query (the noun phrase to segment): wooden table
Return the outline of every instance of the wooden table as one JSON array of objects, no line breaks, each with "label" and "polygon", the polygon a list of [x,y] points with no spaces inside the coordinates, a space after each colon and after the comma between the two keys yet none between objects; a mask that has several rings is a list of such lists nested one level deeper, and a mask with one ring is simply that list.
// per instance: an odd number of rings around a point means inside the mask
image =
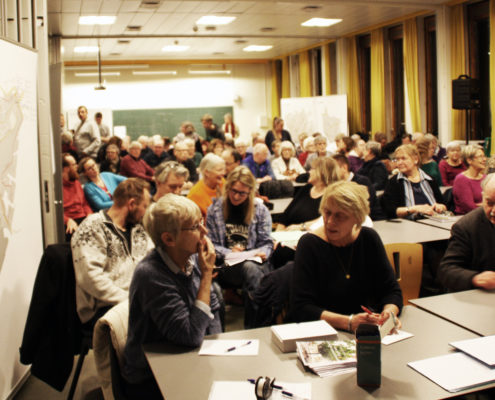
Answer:
[{"label": "wooden table", "polygon": [[495,335],[495,290],[489,291],[478,289],[465,291],[411,300],[409,301],[416,306],[424,310],[471,331],[482,336]]},{"label": "wooden table", "polygon": [[[475,334],[426,312],[411,306],[406,306],[401,317],[403,329],[414,334],[412,338],[387,346],[382,346],[382,386],[375,389],[365,389],[357,386],[355,372],[332,377],[322,378],[304,369],[296,353],[283,353],[272,343],[270,329],[266,328],[225,333],[208,337],[223,339],[260,339],[259,356],[233,357],[211,356],[198,356],[198,350],[164,344],[145,345],[145,353],[162,393],[167,400],[188,400],[207,399],[212,383],[217,380],[242,381],[260,376],[266,376],[288,382],[310,382],[312,387],[312,399],[437,399],[455,396],[467,392],[450,393],[407,366],[408,362],[445,354],[454,350],[447,344],[452,341],[477,337]],[[347,333],[339,333],[339,337],[346,338],[351,335]],[[494,387],[487,385],[480,388]]]},{"label": "wooden table", "polygon": [[419,223],[404,219],[375,221],[373,227],[379,234],[384,244],[395,243],[422,243],[441,240],[446,240],[450,238],[450,231],[433,226]]}]

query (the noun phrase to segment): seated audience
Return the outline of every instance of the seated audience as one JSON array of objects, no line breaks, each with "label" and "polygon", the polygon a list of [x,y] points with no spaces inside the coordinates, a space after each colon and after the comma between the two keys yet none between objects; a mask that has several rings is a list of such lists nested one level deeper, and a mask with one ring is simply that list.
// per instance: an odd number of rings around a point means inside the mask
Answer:
[{"label": "seated audience", "polygon": [[268,156],[269,153],[268,148],[265,144],[259,143],[254,146],[253,150],[253,154],[249,156],[243,160],[242,164],[248,167],[251,171],[255,177],[258,184],[269,180],[276,179],[269,161]]},{"label": "seated audience", "polygon": [[97,211],[109,208],[113,205],[113,194],[118,184],[126,179],[125,177],[108,172],[103,172],[100,174],[98,166],[94,160],[89,157],[84,157],[79,163],[79,173],[83,173],[86,177],[88,181],[84,186],[84,194],[93,211]]},{"label": "seated audience", "polygon": [[482,181],[482,206],[475,209],[467,214],[452,226],[448,247],[439,267],[438,278],[444,288],[450,291],[459,291],[480,288],[488,290],[495,289],[495,201],[495,174],[491,173]]},{"label": "seated audience", "polygon": [[326,150],[331,154],[328,155],[331,155],[339,152],[342,147],[344,146],[343,139],[345,135],[341,133],[335,136],[334,141],[330,142],[328,145]]},{"label": "seated audience", "polygon": [[184,121],[181,125],[179,133],[174,137],[174,142],[179,142],[184,140],[189,139],[193,140],[195,148],[195,152],[203,154],[201,146],[201,140],[200,136],[196,133],[194,125],[189,121]]},{"label": "seated audience", "polygon": [[127,341],[124,352],[124,362],[123,375],[128,383],[125,397],[132,399],[162,399],[161,394],[143,351],[143,344],[155,342],[166,342],[184,346],[199,347],[207,334],[221,333],[221,325],[219,313],[220,304],[212,285],[212,280],[215,257],[214,247],[206,236],[207,231],[202,222],[202,216],[197,206],[191,201],[181,196],[167,194],[149,208],[144,218],[144,225],[156,247],[138,264],[133,275],[129,293],[129,324]]},{"label": "seated audience", "polygon": [[269,158],[270,163],[275,159],[279,157],[280,157],[280,148],[282,141],[281,141],[277,139],[273,141],[271,145],[271,155],[270,153],[268,160]]},{"label": "seated audience", "polygon": [[356,173],[362,166],[364,161],[358,156],[356,152],[357,144],[352,138],[346,136],[342,139],[345,147],[341,148],[340,154],[344,155],[348,160],[350,168],[350,171]]},{"label": "seated audience", "polygon": [[425,136],[419,138],[416,142],[416,146],[418,150],[420,158],[420,168],[436,181],[438,187],[443,186],[441,175],[436,161],[432,157],[434,153],[434,145],[431,139],[425,135]]},{"label": "seated audience", "polygon": [[225,171],[225,161],[220,157],[212,153],[208,153],[202,160],[199,167],[201,174],[201,178],[190,190],[187,197],[196,203],[199,207],[203,216],[206,216],[207,210],[212,203],[213,198],[220,197],[224,181]]},{"label": "seated audience", "polygon": [[458,174],[466,170],[466,165],[462,162],[461,151],[461,145],[457,142],[451,142],[447,144],[446,149],[447,154],[445,159],[441,160],[439,163],[439,168],[442,179],[443,184],[446,186],[452,186],[455,178]]},{"label": "seated audience", "polygon": [[399,172],[395,175],[387,182],[382,199],[382,208],[388,218],[414,218],[423,215],[431,215],[446,211],[446,207],[443,203],[443,197],[438,186],[433,178],[428,175],[418,167],[419,163],[419,154],[415,145],[408,144],[399,146],[396,150],[395,156]]},{"label": "seated audience", "polygon": [[120,154],[121,152],[122,140],[120,137],[116,136],[111,136],[107,143],[102,144],[102,145],[98,151],[98,155],[96,161],[101,164],[104,161],[106,157],[106,150],[109,145],[114,144],[112,145],[117,145],[118,151],[118,155],[122,155]]},{"label": "seated audience", "polygon": [[381,146],[378,142],[370,141],[366,143],[364,154],[364,162],[362,167],[358,170],[358,174],[365,176],[370,180],[375,190],[382,190],[384,189],[388,179],[388,172],[386,167],[384,163],[378,158],[380,154],[381,150]]},{"label": "seated audience", "polygon": [[486,157],[482,147],[478,145],[469,145],[464,147],[462,154],[463,162],[469,167],[465,171],[457,175],[454,181],[452,192],[455,206],[455,213],[459,215],[463,215],[476,208],[481,205],[482,199],[482,195],[481,182],[485,176],[484,172],[486,167]]},{"label": "seated audience", "polygon": [[235,148],[237,151],[241,156],[242,160],[244,160],[248,154],[247,155],[248,143],[245,139],[240,138],[236,138],[238,139],[235,139]]},{"label": "seated audience", "polygon": [[438,138],[434,135],[430,133],[429,133],[424,136],[432,140],[434,150],[432,159],[433,158],[437,163],[437,164],[446,157],[446,149],[441,146],[438,141]]},{"label": "seated audience", "polygon": [[286,179],[291,181],[295,181],[297,177],[301,174],[306,172],[299,162],[295,156],[295,151],[294,147],[292,143],[288,141],[283,141],[280,146],[280,156],[272,161],[271,164],[276,179],[282,180]]},{"label": "seated audience", "polygon": [[198,174],[196,168],[195,162],[193,160],[190,156],[189,148],[187,144],[183,141],[175,144],[173,151],[173,155],[172,160],[176,161],[180,163],[189,170],[189,181],[185,188],[189,188],[198,181]]},{"label": "seated audience", "polygon": [[78,158],[77,150],[73,143],[73,136],[71,132],[65,131],[61,133],[61,145],[62,153],[67,153],[71,155],[77,160]]},{"label": "seated audience", "polygon": [[154,171],[145,161],[140,158],[141,152],[141,145],[139,142],[135,141],[130,144],[129,149],[129,154],[123,157],[121,161],[120,174],[127,177],[134,177],[142,179],[150,182],[154,182]]},{"label": "seated audience", "polygon": [[62,172],[63,194],[64,222],[66,236],[66,240],[70,240],[71,237],[85,217],[92,213],[91,208],[86,199],[81,185],[79,181],[79,175],[77,171],[77,164],[73,156],[65,152],[62,156]]},{"label": "seated audience", "polygon": [[224,123],[222,126],[222,131],[223,131],[225,135],[230,134],[231,138],[235,139],[236,138],[240,135],[240,132],[238,127],[233,121],[232,114],[228,113],[224,115]]},{"label": "seated audience", "polygon": [[218,139],[212,139],[208,147],[208,153],[212,153],[217,155],[220,156],[224,149],[224,143],[222,140]]},{"label": "seated audience", "polygon": [[298,159],[301,165],[304,166],[306,163],[308,156],[314,153],[316,150],[314,139],[315,138],[311,136],[309,137],[308,137],[304,140],[302,148],[305,150],[299,154]]},{"label": "seated audience", "polygon": [[142,158],[142,159],[152,153],[151,144],[152,146],[152,141],[153,139],[147,136],[143,135],[140,135],[137,140],[141,145],[141,151],[140,158]]},{"label": "seated audience", "polygon": [[173,193],[178,195],[182,192],[184,185],[188,178],[189,174],[188,170],[181,164],[175,161],[167,161],[160,164],[155,170],[156,193],[152,196],[152,201],[156,202],[166,194]]},{"label": "seated audience", "polygon": [[327,150],[327,138],[324,136],[320,135],[316,137],[315,136],[314,142],[316,151],[308,156],[305,163],[304,167],[308,172],[311,167],[312,163],[316,158],[321,157],[327,157],[332,155],[333,154],[328,151]]},{"label": "seated audience", "polygon": [[[241,165],[229,174],[226,181],[223,196],[216,198],[208,209],[206,223],[208,230],[208,235],[215,247],[217,255],[224,257],[231,252],[256,251],[256,255],[262,259],[263,265],[249,260],[221,270],[218,277],[220,285],[224,287],[242,287],[244,295],[245,302],[249,302],[258,286],[263,275],[271,271],[271,267],[268,261],[273,249],[273,241],[271,237],[272,220],[269,211],[262,203],[255,198],[256,186],[255,178],[247,167]],[[245,324],[246,328],[254,327],[253,315],[250,314],[250,307],[246,306]]]},{"label": "seated audience", "polygon": [[[299,159],[300,154],[304,152],[304,142],[307,137],[308,139],[308,135],[306,132],[302,132],[304,133],[299,134],[297,141],[299,143],[297,143],[295,151],[296,151],[296,155],[295,156]],[[303,165],[304,165],[304,163],[300,163]]]},{"label": "seated audience", "polygon": [[[293,277],[290,315],[297,321],[309,321],[323,319],[336,329],[354,332],[360,323],[374,323],[381,324],[391,317],[391,313],[398,315],[402,307],[402,293],[379,236],[373,229],[361,226],[369,212],[367,188],[352,182],[336,182],[325,190],[320,207],[324,222],[323,226],[310,233],[304,235],[299,241],[296,252]],[[378,311],[370,314],[363,311],[362,306]]]},{"label": "seated audience", "polygon": [[[274,117],[273,122],[273,129],[267,132],[265,138],[265,143],[268,149],[272,149],[272,142],[277,139],[281,141],[288,141],[293,142],[290,133],[286,130],[284,130],[284,120],[279,117]],[[253,145],[254,147],[254,142]]]},{"label": "seated audience", "polygon": [[200,152],[196,151],[195,143],[193,139],[189,138],[187,138],[183,140],[184,144],[187,146],[189,159],[192,159],[196,167],[197,169],[204,155]]},{"label": "seated audience", "polygon": [[106,154],[105,159],[100,163],[100,168],[102,172],[110,172],[116,174],[120,173],[120,162],[119,152],[120,154],[119,147],[115,144],[107,144],[105,154]]},{"label": "seated audience", "polygon": [[153,246],[142,226],[141,221],[146,209],[150,203],[149,184],[141,179],[131,178],[120,183],[114,193],[114,204],[107,210],[102,210],[85,219],[72,237],[71,244],[76,282],[76,296],[77,312],[83,324],[90,322],[92,326],[111,306],[128,299],[128,291],[133,272],[136,265]]},{"label": "seated audience", "polygon": [[163,138],[157,136],[152,138],[152,151],[141,158],[152,168],[156,168],[160,164],[170,158],[169,154],[164,150],[164,145]]},{"label": "seated audience", "polygon": [[221,156],[225,162],[226,168],[226,175],[227,175],[231,172],[237,167],[241,165],[242,159],[241,155],[235,150],[231,149],[227,149],[223,151]]}]

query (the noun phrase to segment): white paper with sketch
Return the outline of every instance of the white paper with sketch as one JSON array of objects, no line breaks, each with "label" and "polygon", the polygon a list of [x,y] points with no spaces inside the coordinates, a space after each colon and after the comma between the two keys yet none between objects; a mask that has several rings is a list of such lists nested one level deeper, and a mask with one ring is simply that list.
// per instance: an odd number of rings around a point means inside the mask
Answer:
[{"label": "white paper with sketch", "polygon": [[[209,400],[256,400],[254,389],[255,389],[255,385],[247,381],[215,381],[212,385],[208,399]],[[306,400],[311,400],[311,383],[291,383],[275,381],[277,385],[282,386],[284,390],[294,394],[293,399]],[[289,398],[290,397],[283,396],[281,391],[274,390],[269,400],[280,400]]]},{"label": "white paper with sketch", "polygon": [[258,355],[259,349],[259,339],[247,339],[235,340],[224,340],[220,339],[214,340],[204,340],[198,354],[203,355],[230,356],[253,356]]},{"label": "white paper with sketch", "polygon": [[409,338],[415,336],[411,333],[400,330],[398,330],[397,333],[389,334],[382,338],[381,343],[385,345],[389,345]]},{"label": "white paper with sketch", "polygon": [[444,355],[408,363],[409,366],[449,392],[456,392],[475,387],[495,381],[495,369],[488,366],[461,352],[457,352]]},{"label": "white paper with sketch", "polygon": [[495,367],[495,335],[491,335],[493,336],[488,336],[454,342],[450,343],[450,345],[472,356],[490,366]]}]

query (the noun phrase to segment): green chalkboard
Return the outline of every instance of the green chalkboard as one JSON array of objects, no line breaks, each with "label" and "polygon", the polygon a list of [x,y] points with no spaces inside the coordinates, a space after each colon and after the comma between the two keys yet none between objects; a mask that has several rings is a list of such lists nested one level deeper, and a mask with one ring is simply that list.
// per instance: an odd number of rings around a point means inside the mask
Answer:
[{"label": "green chalkboard", "polygon": [[222,107],[186,108],[164,109],[150,109],[116,110],[113,111],[113,126],[126,126],[128,135],[134,140],[141,135],[151,136],[156,134],[173,138],[180,130],[180,126],[183,121],[191,121],[194,125],[198,134],[204,138],[205,132],[200,120],[203,115],[207,113],[213,115],[213,121],[221,127],[223,123],[223,116],[227,113],[233,114],[233,106],[224,106]]}]

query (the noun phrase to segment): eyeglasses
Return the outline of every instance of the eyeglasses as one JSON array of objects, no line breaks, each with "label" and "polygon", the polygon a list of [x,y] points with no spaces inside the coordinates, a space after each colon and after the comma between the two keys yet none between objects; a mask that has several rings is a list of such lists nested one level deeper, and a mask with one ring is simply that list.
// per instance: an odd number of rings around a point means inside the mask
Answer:
[{"label": "eyeglasses", "polygon": [[239,191],[235,189],[231,188],[230,191],[233,193],[231,194],[237,195],[241,197],[246,197],[251,193],[249,192]]},{"label": "eyeglasses", "polygon": [[198,231],[201,229],[199,228],[204,228],[204,221],[202,220],[192,226],[187,228],[181,228],[182,231]]}]

